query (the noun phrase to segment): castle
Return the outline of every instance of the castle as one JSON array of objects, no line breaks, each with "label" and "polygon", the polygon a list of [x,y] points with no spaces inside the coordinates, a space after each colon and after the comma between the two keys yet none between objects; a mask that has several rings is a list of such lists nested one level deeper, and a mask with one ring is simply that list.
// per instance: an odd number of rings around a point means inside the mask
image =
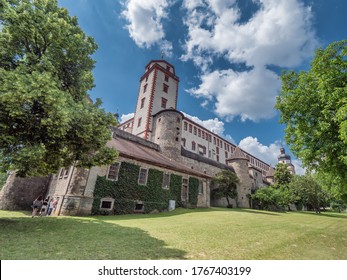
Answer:
[{"label": "castle", "polygon": [[[110,166],[98,166],[88,169],[72,166],[67,169],[61,168],[57,174],[51,176],[47,191],[47,195],[56,197],[59,201],[55,215],[88,215],[92,213],[111,212],[115,209],[120,213],[126,202],[128,212],[145,212],[159,208],[167,208],[170,200],[171,207],[180,206],[204,207],[217,206],[226,206],[226,199],[220,199],[216,200],[211,198],[211,179],[219,172],[226,169],[236,173],[239,179],[237,189],[238,197],[233,202],[233,206],[249,208],[251,204],[249,195],[259,188],[273,183],[274,169],[268,164],[193,121],[177,110],[177,104],[179,79],[176,75],[174,66],[164,60],[152,60],[146,65],[144,73],[140,79],[140,84],[134,117],[121,124],[116,128],[112,128],[112,139],[106,145],[116,148],[120,155],[116,162]],[[289,156],[285,152],[282,147],[278,162],[285,162],[293,173],[295,172]],[[101,190],[107,188],[108,192]]]}]

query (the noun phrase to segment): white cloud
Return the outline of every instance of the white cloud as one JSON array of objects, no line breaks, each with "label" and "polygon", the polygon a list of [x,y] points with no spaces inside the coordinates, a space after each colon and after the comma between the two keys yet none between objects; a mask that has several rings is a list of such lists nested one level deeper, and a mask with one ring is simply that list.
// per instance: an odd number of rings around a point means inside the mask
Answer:
[{"label": "white cloud", "polygon": [[249,119],[255,121],[261,118],[269,118],[275,115],[273,108],[276,97],[276,93],[280,87],[280,82],[277,76],[271,71],[264,69],[255,69],[248,72],[236,72],[232,70],[218,70],[201,75],[201,83],[198,88],[194,88],[189,90],[191,94],[211,100],[215,100],[215,112],[221,117],[225,117],[229,120],[238,115],[240,116],[243,121]]},{"label": "white cloud", "polygon": [[128,30],[131,37],[139,47],[144,47],[149,48],[158,43],[162,47],[166,54],[170,56],[172,51],[172,44],[165,39],[165,34],[162,22],[164,19],[168,17],[167,10],[171,4],[171,0],[127,0],[123,5],[124,9],[122,13],[123,17],[126,19],[128,23],[126,27]]},{"label": "white cloud", "polygon": [[[278,157],[280,153],[281,143],[278,141],[267,146],[260,143],[256,137],[248,136],[240,141],[239,147],[244,150],[256,157],[273,166],[276,166],[278,162]],[[305,174],[305,170],[302,166],[301,161],[297,159],[292,159],[292,163],[295,167],[296,174],[301,175]]]},{"label": "white cloud", "polygon": [[123,123],[130,119],[134,117],[134,113],[130,113],[128,114],[122,114],[122,116],[120,118],[120,123]]},{"label": "white cloud", "polygon": [[[310,8],[305,6],[298,0],[253,0],[260,5],[260,9],[246,22],[240,22],[241,12],[234,0],[220,1],[213,0],[197,1],[193,4],[186,0],[184,6],[187,11],[187,15],[185,19],[185,24],[188,28],[188,37],[185,43],[185,54],[180,58],[185,61],[191,59],[203,71],[200,86],[189,91],[210,100],[216,100],[215,112],[220,116],[229,116],[229,119],[238,114],[243,120],[248,119],[254,120],[270,118],[274,115],[275,96],[278,94],[279,82],[277,75],[268,69],[269,64],[279,67],[292,67],[297,66],[312,55],[318,44],[313,30],[311,21],[312,17]],[[215,56],[224,58],[231,63],[243,63],[253,69],[239,73],[232,70],[209,70]]]},{"label": "white cloud", "polygon": [[258,158],[271,165],[274,166],[278,163],[278,159],[277,158],[280,153],[280,150],[281,144],[278,142],[273,143],[268,146],[261,144],[256,137],[254,137],[248,136],[240,141],[239,146],[242,149],[253,155]]}]

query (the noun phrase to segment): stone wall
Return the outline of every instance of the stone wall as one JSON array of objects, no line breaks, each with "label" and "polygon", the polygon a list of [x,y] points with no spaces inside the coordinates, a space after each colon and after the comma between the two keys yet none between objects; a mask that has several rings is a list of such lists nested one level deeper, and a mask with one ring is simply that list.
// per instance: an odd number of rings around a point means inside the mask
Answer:
[{"label": "stone wall", "polygon": [[27,177],[25,178],[17,177],[14,171],[8,178],[5,184],[0,192],[0,210],[27,210],[31,211],[31,207],[32,203],[39,195],[46,196],[48,188],[51,178],[51,176],[43,177]]}]

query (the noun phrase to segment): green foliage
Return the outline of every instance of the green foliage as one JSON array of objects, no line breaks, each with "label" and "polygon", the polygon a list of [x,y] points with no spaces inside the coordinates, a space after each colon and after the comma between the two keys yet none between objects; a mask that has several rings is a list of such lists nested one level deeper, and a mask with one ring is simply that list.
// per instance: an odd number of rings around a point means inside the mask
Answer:
[{"label": "green foliage", "polygon": [[281,194],[279,189],[275,188],[272,186],[268,187],[264,187],[257,190],[256,193],[251,195],[252,199],[254,199],[258,201],[260,208],[260,209],[269,210],[278,210],[278,206],[281,200]]},{"label": "green foliage", "polygon": [[[122,162],[121,165],[117,181],[108,180],[104,177],[98,177],[96,183],[94,194],[94,198],[92,214],[100,214],[99,208],[100,204],[100,199],[106,197],[110,197],[115,199],[114,212],[116,214],[126,214],[133,213],[136,200],[144,202],[144,212],[149,213],[156,209],[157,210],[162,210],[167,209],[169,200],[176,200],[176,204],[182,206],[181,197],[182,177],[178,175],[172,174],[170,176],[170,185],[169,189],[162,189],[163,176],[163,172],[155,169],[149,169],[147,183],[146,185],[138,185],[138,179],[140,166],[127,162]],[[191,204],[196,205],[197,199],[197,193],[191,192],[192,199]],[[193,189],[195,189],[197,179],[192,177],[191,184]]]},{"label": "green foliage", "polygon": [[175,174],[171,174],[170,177],[170,185],[171,199],[175,200],[176,204],[176,206],[181,207],[183,206],[182,200],[181,200],[182,182],[182,176],[180,176]]},{"label": "green foliage", "polygon": [[237,197],[237,185],[239,181],[238,177],[235,173],[228,170],[224,170],[215,175],[216,176],[212,179],[212,183],[215,188],[213,189],[211,194],[214,199],[226,198],[229,207],[232,205],[230,201],[230,197],[232,199],[236,199]]},{"label": "green foliage", "polygon": [[194,177],[190,177],[189,180],[189,193],[188,198],[189,196],[189,202],[192,208],[193,207],[197,207],[198,198],[199,188],[199,181],[198,179]]},{"label": "green foliage", "polygon": [[280,122],[286,125],[285,132],[286,141],[291,147],[291,149],[296,156],[301,159],[304,165],[309,168],[325,174],[331,174],[332,177],[339,178],[340,184],[333,187],[346,190],[347,168],[347,60],[347,41],[341,41],[339,42],[334,42],[325,49],[318,49],[312,62],[310,70],[297,73],[293,71],[285,72],[281,75],[282,85],[281,93],[277,99],[276,108],[281,112]]},{"label": "green foliage", "polygon": [[17,170],[17,174],[21,176],[45,175],[56,172],[59,167],[72,165],[76,161],[78,166],[88,167],[112,163],[116,156],[116,151],[105,146],[110,137],[109,125],[117,124],[112,114],[107,114],[100,108],[101,102],[97,101],[93,106],[86,91],[93,89],[93,81],[92,70],[95,62],[90,57],[98,47],[93,39],[85,35],[78,25],[77,18],[69,16],[67,10],[57,7],[57,1],[39,0],[34,1],[24,0],[20,1],[14,0],[8,1],[0,0],[0,22],[1,26],[0,35],[0,155],[0,167],[2,171],[11,170]]},{"label": "green foliage", "polygon": [[288,169],[288,167],[287,165],[283,163],[280,163],[276,165],[276,168],[274,174],[274,178],[276,187],[287,187],[289,184],[292,178],[292,175]]},{"label": "green foliage", "polygon": [[290,188],[297,197],[297,201],[301,202],[304,205],[309,209],[313,209],[317,212],[320,212],[320,208],[326,206],[327,202],[327,195],[323,190],[320,184],[310,175],[306,175],[302,176],[294,176],[292,181],[290,184]]},{"label": "green foliage", "polygon": [[0,191],[6,182],[8,175],[5,173],[0,172]]}]

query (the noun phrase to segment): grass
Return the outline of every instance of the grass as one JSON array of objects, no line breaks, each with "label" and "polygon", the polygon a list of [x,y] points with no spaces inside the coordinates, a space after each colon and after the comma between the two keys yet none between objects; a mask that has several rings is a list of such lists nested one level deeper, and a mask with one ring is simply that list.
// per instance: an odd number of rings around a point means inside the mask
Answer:
[{"label": "grass", "polygon": [[278,213],[245,209],[232,209],[212,208],[191,210],[183,209],[177,209],[172,212],[148,215],[101,216],[83,217],[31,217],[29,212],[22,212],[0,211],[0,259],[79,259],[83,260],[110,259],[217,259],[324,259],[347,260],[347,214],[325,213],[318,215],[311,213],[298,212]]}]

